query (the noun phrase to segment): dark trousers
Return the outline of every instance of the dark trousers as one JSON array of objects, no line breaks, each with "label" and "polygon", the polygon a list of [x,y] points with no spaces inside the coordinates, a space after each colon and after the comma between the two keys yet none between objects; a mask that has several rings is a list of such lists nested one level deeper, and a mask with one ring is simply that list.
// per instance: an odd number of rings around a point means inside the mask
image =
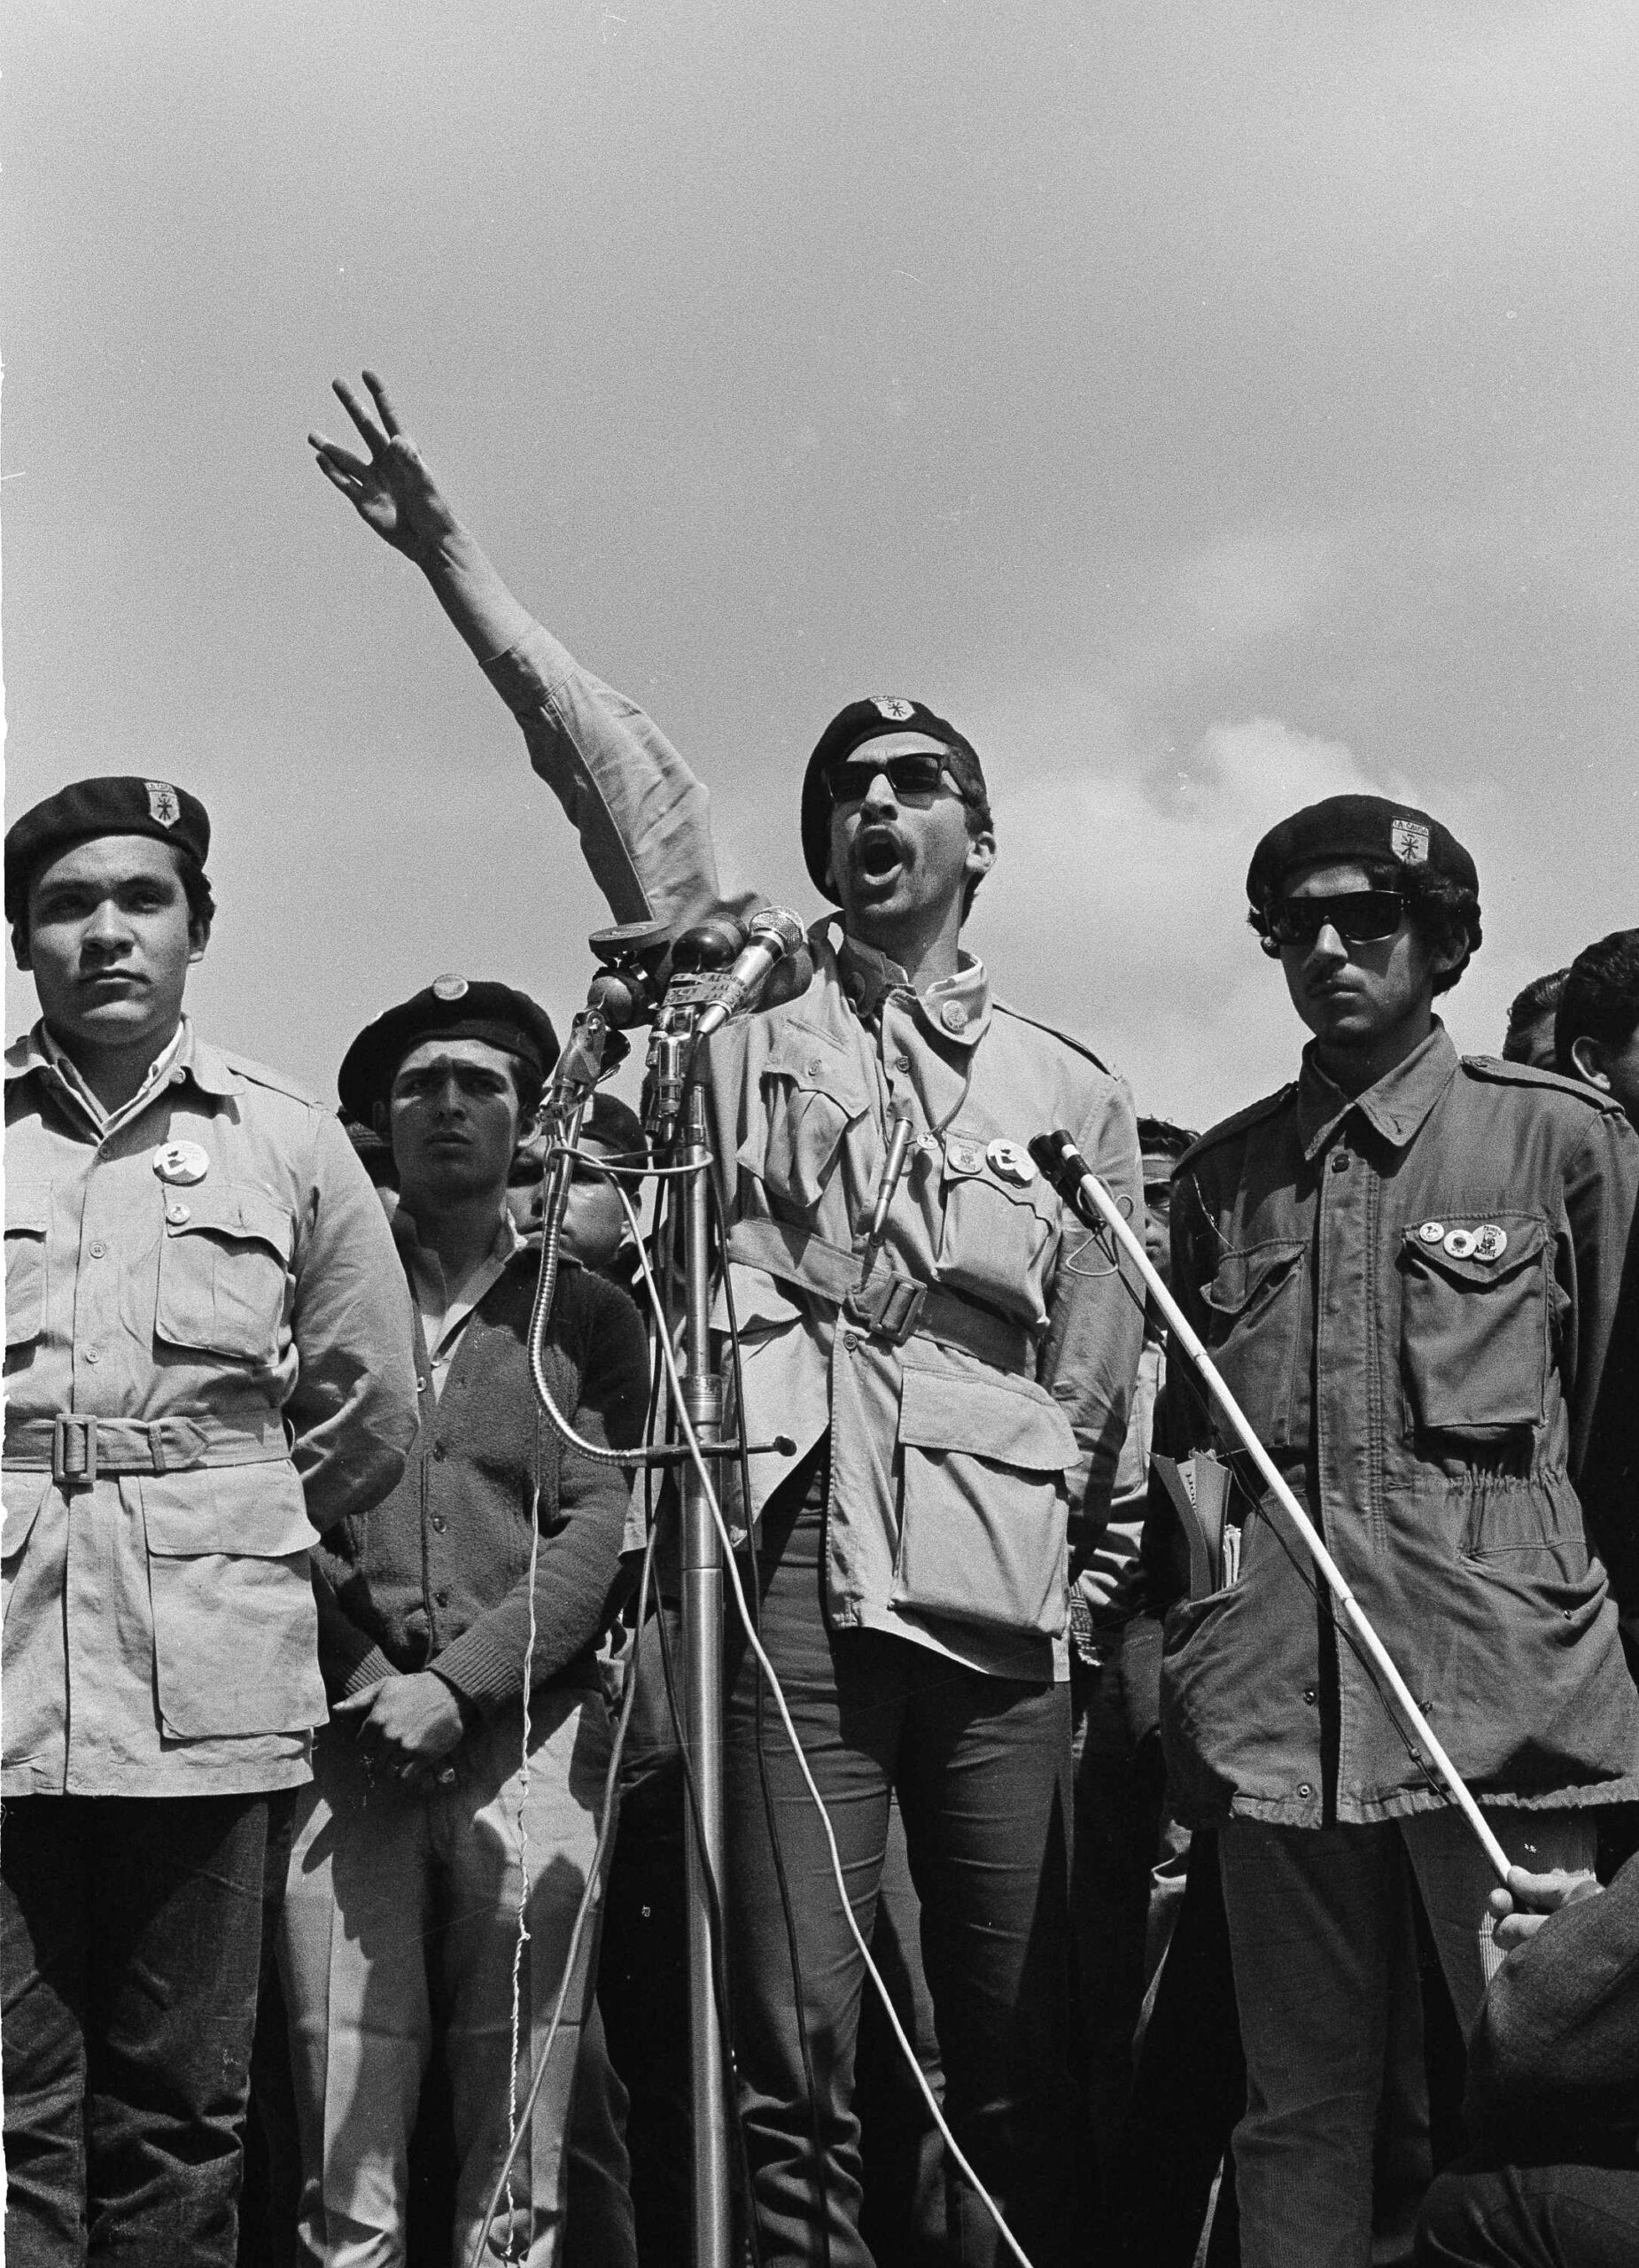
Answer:
[{"label": "dark trousers", "polygon": [[4,2046],[6,2259],[12,2268],[58,2268],[58,2264],[117,2259],[122,2268],[231,2268],[235,2256],[244,2118],[257,2000],[269,1797],[216,1796],[152,1799],[29,1796],[0,1806],[0,2040]]},{"label": "dark trousers", "polygon": [[1159,1725],[1160,1625],[1149,1617],[1138,1617],[1097,1637],[1102,1666],[1073,1665],[1076,1722],[1072,1907],[1076,1956],[1076,1985],[1100,2223],[1107,2238],[1117,2215],[1121,2173],[1121,2140],[1132,2085],[1134,2039],[1146,1992],[1146,1948],[1153,1869],[1158,1857],[1166,1786]]},{"label": "dark trousers", "polygon": [[[958,2140],[1036,2266],[1055,2268],[1072,2254],[1076,2123],[1068,2066],[1069,1688],[983,1676],[895,1635],[828,1630],[822,1610],[821,1511],[776,1498],[764,1515],[758,1572],[764,1638],[834,1825],[855,1914],[870,1941],[888,1837],[890,1791],[897,1794],[921,1915],[921,1947],[945,2074],[945,2111]],[[747,1648],[730,1643],[726,1774],[729,1835],[726,1889],[743,2110],[766,2268],[828,2260],[831,2268],[867,2268],[871,2256],[860,2234],[860,2145],[852,2095],[864,1970],[841,1909],[820,1824],[770,1698],[762,1703],[761,1745],[795,1923],[814,2099],[810,2105],[796,2016],[799,2003],[759,1772],[756,1666]],[[948,2206],[952,2245],[965,2268],[990,2268],[1001,2243],[980,2199],[952,2179]]]},{"label": "dark trousers", "polygon": [[1571,2162],[1539,2164],[1495,2164],[1477,2157],[1459,2162],[1440,2177],[1426,2199],[1418,2229],[1418,2268],[1630,2268],[1639,2257],[1639,2165]]}]

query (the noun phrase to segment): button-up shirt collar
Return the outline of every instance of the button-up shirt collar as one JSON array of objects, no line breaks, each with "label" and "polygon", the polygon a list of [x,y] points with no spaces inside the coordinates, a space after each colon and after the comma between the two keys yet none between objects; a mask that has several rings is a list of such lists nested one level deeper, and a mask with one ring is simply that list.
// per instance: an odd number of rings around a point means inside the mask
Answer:
[{"label": "button-up shirt collar", "polygon": [[1298,1127],[1305,1159],[1311,1161],[1329,1142],[1350,1111],[1356,1111],[1394,1149],[1406,1147],[1414,1138],[1456,1075],[1459,1059],[1442,1022],[1437,1017],[1427,1038],[1371,1087],[1358,1096],[1347,1096],[1317,1066],[1313,1042],[1305,1049],[1298,1086]]},{"label": "button-up shirt collar", "polygon": [[957,970],[916,996],[908,973],[893,959],[851,935],[844,935],[838,950],[838,962],[850,998],[863,1022],[877,1022],[884,999],[894,991],[904,991],[915,999],[921,1019],[946,1042],[967,1048],[975,1045],[988,1026],[991,1005],[988,978],[983,963],[968,952],[959,950]]},{"label": "button-up shirt collar", "polygon": [[71,1057],[41,1019],[24,1039],[6,1051],[7,1083],[35,1073],[54,1092],[72,1115],[83,1121],[96,1141],[102,1142],[141,1115],[167,1080],[190,1077],[204,1092],[223,1096],[238,1091],[241,1083],[216,1051],[196,1036],[189,1018],[183,1015],[174,1036],[155,1058],[136,1093],[113,1112],[105,1111]]},{"label": "button-up shirt collar", "polygon": [[503,1208],[489,1252],[460,1282],[451,1285],[437,1252],[421,1241],[412,1213],[401,1201],[392,1215],[392,1224],[418,1311],[431,1373],[431,1386],[436,1400],[440,1396],[463,1324],[503,1272],[509,1262],[524,1245],[510,1215]]}]

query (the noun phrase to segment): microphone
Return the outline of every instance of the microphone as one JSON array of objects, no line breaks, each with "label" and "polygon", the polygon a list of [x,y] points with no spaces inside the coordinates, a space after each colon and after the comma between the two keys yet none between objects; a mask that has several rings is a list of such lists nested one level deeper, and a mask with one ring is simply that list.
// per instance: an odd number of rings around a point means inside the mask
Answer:
[{"label": "microphone", "polygon": [[760,996],[770,976],[781,964],[801,951],[807,935],[798,917],[784,909],[766,906],[749,918],[747,942],[698,1017],[694,1031],[696,1042],[709,1038],[734,1014],[754,1003]]},{"label": "microphone", "polygon": [[1087,1206],[1083,1183],[1095,1177],[1071,1135],[1064,1129],[1032,1137],[1028,1145],[1029,1153],[1046,1179],[1067,1202],[1085,1217]]}]

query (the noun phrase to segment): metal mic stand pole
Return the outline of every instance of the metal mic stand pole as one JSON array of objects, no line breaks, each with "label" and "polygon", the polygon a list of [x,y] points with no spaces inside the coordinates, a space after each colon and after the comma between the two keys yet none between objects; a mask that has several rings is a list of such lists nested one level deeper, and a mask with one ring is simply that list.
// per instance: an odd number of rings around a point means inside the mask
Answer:
[{"label": "metal mic stand pole", "polygon": [[[693,2268],[729,2268],[732,2240],[726,2063],[713,1974],[714,1947],[706,1869],[720,1892],[724,1875],[723,1718],[723,1571],[719,1542],[701,1474],[691,1459],[681,1465],[685,1730],[699,1802],[698,1836],[686,1836],[693,2182]],[[703,1094],[697,1080],[688,1081],[680,1155],[684,1196],[685,1360],[683,1387],[687,1413],[706,1454],[722,1438],[722,1379],[711,1368],[710,1323],[709,1154]]]}]

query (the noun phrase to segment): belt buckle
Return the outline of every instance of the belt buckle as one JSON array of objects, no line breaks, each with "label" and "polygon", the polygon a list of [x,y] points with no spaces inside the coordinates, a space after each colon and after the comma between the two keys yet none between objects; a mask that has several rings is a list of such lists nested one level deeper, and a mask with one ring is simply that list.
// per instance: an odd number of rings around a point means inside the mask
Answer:
[{"label": "belt buckle", "polygon": [[928,1287],[902,1277],[888,1276],[875,1288],[866,1284],[857,1287],[844,1302],[843,1311],[847,1319],[864,1327],[874,1337],[894,1346],[903,1346],[916,1329],[927,1295]]},{"label": "belt buckle", "polygon": [[53,1418],[51,1472],[54,1484],[60,1487],[94,1485],[97,1479],[97,1418],[60,1413]]}]

